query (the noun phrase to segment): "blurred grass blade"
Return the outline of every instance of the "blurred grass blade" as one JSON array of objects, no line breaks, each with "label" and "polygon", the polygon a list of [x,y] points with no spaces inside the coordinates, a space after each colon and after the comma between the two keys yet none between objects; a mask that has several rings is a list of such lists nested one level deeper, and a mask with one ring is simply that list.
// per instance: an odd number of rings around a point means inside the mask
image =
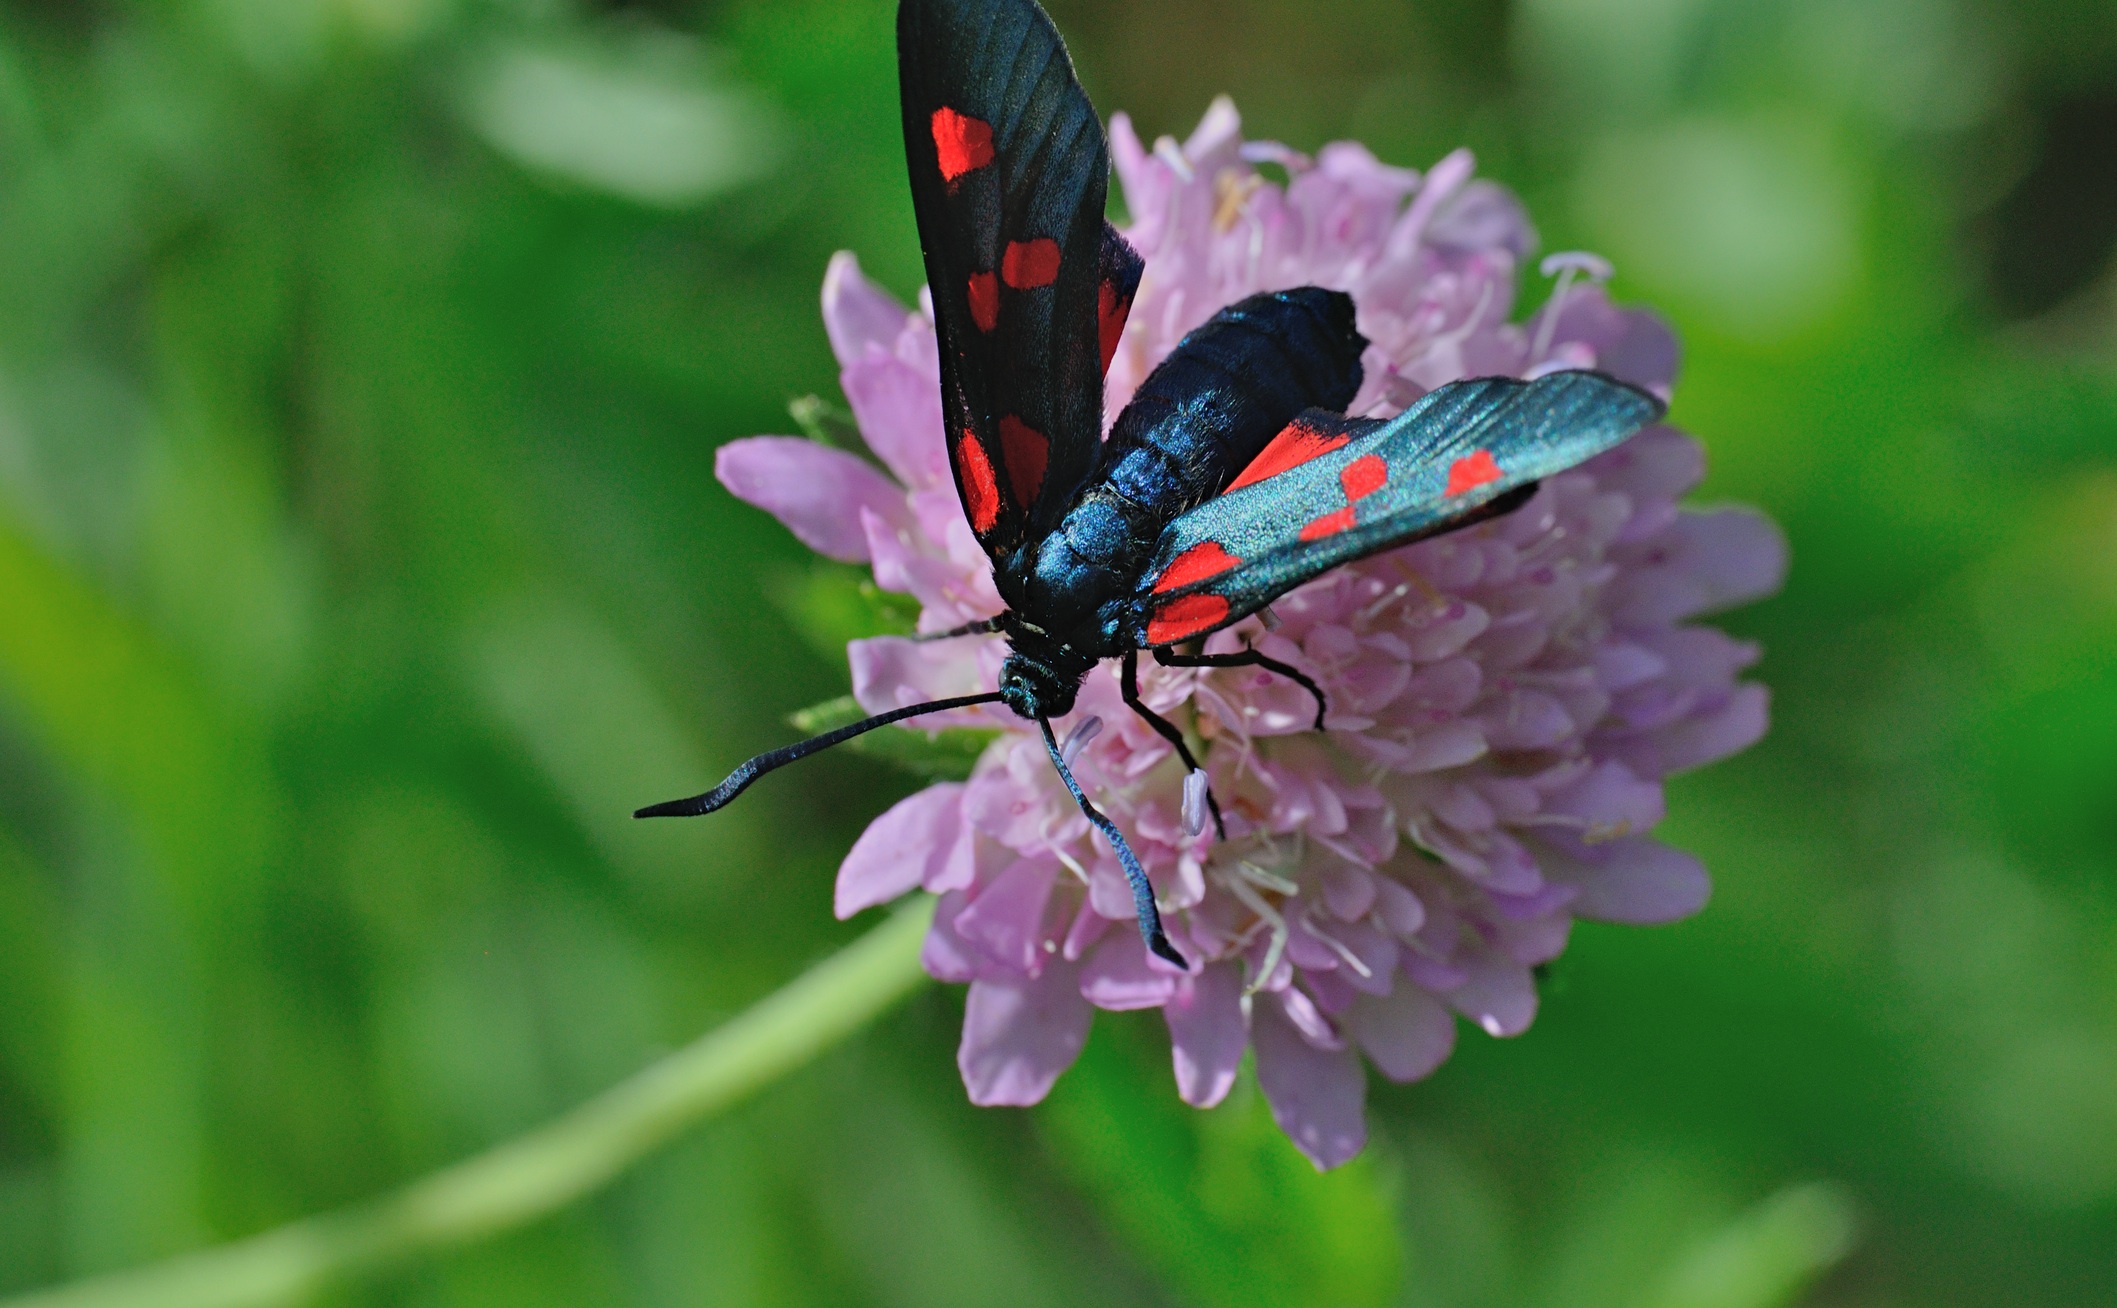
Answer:
[{"label": "blurred grass blade", "polygon": [[387,1198],[157,1265],[7,1300],[4,1308],[257,1308],[301,1300],[342,1275],[399,1261],[415,1253],[460,1245],[522,1227],[596,1190],[675,1136],[811,1059],[888,1009],[924,981],[918,959],[933,903],[922,895],[863,937],[728,1023],[548,1125],[412,1184]]},{"label": "blurred grass blade", "polygon": [[722,77],[693,38],[673,32],[641,31],[602,43],[585,38],[499,45],[470,71],[462,104],[472,126],[495,148],[530,169],[645,204],[674,208],[694,204],[763,175],[780,152],[778,120],[754,96]]},{"label": "blurred grass blade", "polygon": [[676,824],[640,824],[629,816],[635,808],[669,788],[710,772],[697,741],[677,719],[625,643],[593,614],[553,594],[526,594],[493,606],[465,632],[466,674],[487,710],[521,746],[566,802],[576,820],[608,861],[662,903],[685,902],[767,864],[771,852],[748,809],[712,827],[710,844]]},{"label": "blurred grass blade", "polygon": [[1661,1308],[1779,1308],[1796,1302],[1815,1280],[1850,1254],[1858,1242],[1856,1206],[1841,1187],[1826,1182],[1793,1186],[1771,1196],[1692,1248],[1672,1269],[1658,1302]]}]

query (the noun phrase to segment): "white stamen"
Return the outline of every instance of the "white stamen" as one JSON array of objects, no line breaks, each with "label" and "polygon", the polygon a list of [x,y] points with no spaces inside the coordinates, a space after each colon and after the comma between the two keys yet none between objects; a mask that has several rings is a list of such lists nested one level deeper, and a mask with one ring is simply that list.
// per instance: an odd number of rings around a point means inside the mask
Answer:
[{"label": "white stamen", "polygon": [[1265,628],[1269,631],[1276,631],[1281,624],[1281,620],[1269,604],[1258,611],[1258,615]]},{"label": "white stamen", "polygon": [[1409,594],[1411,588],[1408,583],[1402,583],[1359,612],[1358,619],[1362,624],[1370,623],[1383,612],[1400,601]]},{"label": "white stamen", "polygon": [[1163,135],[1156,140],[1153,150],[1154,155],[1164,161],[1184,184],[1195,182],[1195,174],[1179,143],[1171,136]]},{"label": "white stamen", "polygon": [[1351,968],[1364,979],[1372,978],[1372,970],[1345,945],[1331,936],[1316,928],[1312,920],[1305,923],[1310,934],[1330,948]]},{"label": "white stamen", "polygon": [[1186,834],[1195,837],[1203,833],[1208,813],[1207,805],[1208,783],[1207,774],[1201,769],[1195,769],[1185,777],[1182,807],[1182,820]]},{"label": "white stamen", "polygon": [[1066,737],[1060,748],[1061,756],[1071,768],[1079,751],[1087,746],[1102,731],[1103,721],[1098,715],[1090,715],[1075,726]]},{"label": "white stamen", "polygon": [[1297,173],[1312,167],[1312,160],[1307,156],[1278,142],[1244,142],[1238,149],[1238,156],[1249,163],[1275,163],[1283,167],[1290,173]]},{"label": "white stamen", "polygon": [[1559,251],[1547,256],[1541,261],[1539,269],[1542,275],[1550,277],[1565,271],[1573,271],[1587,275],[1592,280],[1599,283],[1609,280],[1614,274],[1613,266],[1603,257],[1587,251]]},{"label": "white stamen", "polygon": [[1549,301],[1540,315],[1538,331],[1527,358],[1533,363],[1543,361],[1550,347],[1566,300],[1576,276],[1585,275],[1596,285],[1608,280],[1615,272],[1608,261],[1592,253],[1583,251],[1563,251],[1547,256],[1539,266],[1544,276],[1558,275],[1558,282]]},{"label": "white stamen", "polygon": [[1248,860],[1240,860],[1236,865],[1237,872],[1242,878],[1263,888],[1282,895],[1292,896],[1299,893],[1299,885],[1292,880],[1270,871]]},{"label": "white stamen", "polygon": [[1459,344],[1477,329],[1495,297],[1495,283],[1488,280],[1481,285],[1478,302],[1464,321],[1455,328],[1432,337],[1427,348],[1451,347]]},{"label": "white stamen", "polygon": [[1288,930],[1284,918],[1251,886],[1243,879],[1237,877],[1228,883],[1230,889],[1240,901],[1261,919],[1269,923],[1272,929],[1272,939],[1259,970],[1245,987],[1245,995],[1255,994],[1264,986],[1276,969],[1288,942]]}]

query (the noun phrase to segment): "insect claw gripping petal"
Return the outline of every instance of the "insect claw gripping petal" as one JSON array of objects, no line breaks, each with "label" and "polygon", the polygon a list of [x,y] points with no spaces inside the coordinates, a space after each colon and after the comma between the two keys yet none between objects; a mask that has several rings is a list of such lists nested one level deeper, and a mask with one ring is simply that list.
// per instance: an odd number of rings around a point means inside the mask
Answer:
[{"label": "insect claw gripping petal", "polygon": [[1140,932],[1150,951],[1171,964],[1188,971],[1188,963],[1169,941],[1163,928],[1151,884],[1133,852],[1114,823],[1091,804],[1071,772],[1047,718],[1038,718],[1039,724],[1049,757],[1065,785],[1084,815],[1104,836],[1116,853],[1132,891]]},{"label": "insect claw gripping petal", "polygon": [[1186,769],[1185,827],[1189,834],[1196,835],[1203,829],[1193,830],[1190,815],[1193,804],[1190,794],[1192,778],[1198,778],[1204,806],[1212,821],[1218,840],[1225,841],[1227,837],[1221,810],[1208,784],[1203,782],[1203,770],[1178,728],[1145,706],[1139,695],[1137,675],[1137,650],[1130,650],[1124,655],[1121,675],[1122,701],[1171,745]]},{"label": "insect claw gripping petal", "polygon": [[1326,697],[1319,685],[1311,678],[1292,666],[1249,648],[1239,653],[1211,655],[1203,654],[1191,655],[1181,654],[1168,647],[1158,645],[1153,651],[1157,663],[1167,667],[1192,668],[1223,668],[1253,666],[1261,668],[1298,683],[1314,698],[1316,705],[1314,730],[1325,730]]}]

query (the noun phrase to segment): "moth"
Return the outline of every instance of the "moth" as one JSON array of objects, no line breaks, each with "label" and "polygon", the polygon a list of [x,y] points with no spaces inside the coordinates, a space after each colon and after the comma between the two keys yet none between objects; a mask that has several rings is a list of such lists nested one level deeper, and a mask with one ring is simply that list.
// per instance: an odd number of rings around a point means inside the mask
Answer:
[{"label": "moth", "polygon": [[[1298,683],[1314,698],[1319,731],[1328,706],[1323,690],[1304,672],[1253,649],[1204,654],[1199,639],[1257,612],[1292,588],[1348,561],[1511,512],[1546,478],[1616,445],[1664,412],[1657,397],[1598,372],[1563,370],[1529,382],[1500,376],[1445,384],[1386,421],[1347,415],[1363,377],[1354,302],[1344,292],[1307,285],[1249,297],[1192,331],[1146,379],[1103,438],[1103,381],[1145,269],[1142,258],[1105,218],[1109,165],[1107,140],[1054,25],[1034,0],[900,0],[897,28],[902,116],[910,183],[938,333],[945,438],[965,517],[989,557],[1004,613],[924,640],[1001,633],[1010,647],[994,691],[903,707],[750,759],[708,793],[639,809],[638,817],[702,815],[724,807],[762,774],[881,726],[929,713],[996,702],[1038,725],[1052,764],[1082,812],[1109,843],[1126,873],[1147,947],[1175,966],[1187,966],[1164,932],[1148,879],[1120,830],[1083,794],[1050,723],[1070,711],[1085,675],[1105,659],[1120,659],[1123,698],[1203,780],[1183,733],[1139,700],[1139,654],[1174,668],[1258,667]],[[1219,809],[1206,791],[1216,831],[1226,837]]]}]

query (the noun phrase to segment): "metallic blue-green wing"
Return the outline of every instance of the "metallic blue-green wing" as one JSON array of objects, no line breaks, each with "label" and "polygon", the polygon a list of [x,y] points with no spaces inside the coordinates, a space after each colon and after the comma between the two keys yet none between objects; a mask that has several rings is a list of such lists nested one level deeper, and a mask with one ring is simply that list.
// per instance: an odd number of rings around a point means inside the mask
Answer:
[{"label": "metallic blue-green wing", "polygon": [[1467,380],[1442,386],[1391,420],[1359,420],[1311,409],[1292,422],[1222,494],[1170,522],[1134,598],[1129,636],[1139,646],[1164,646],[1204,634],[1249,615],[1294,587],[1341,564],[1517,508],[1538,482],[1612,448],[1661,416],[1665,407],[1656,396],[1600,373],[1567,370],[1529,381],[1501,377]]}]

